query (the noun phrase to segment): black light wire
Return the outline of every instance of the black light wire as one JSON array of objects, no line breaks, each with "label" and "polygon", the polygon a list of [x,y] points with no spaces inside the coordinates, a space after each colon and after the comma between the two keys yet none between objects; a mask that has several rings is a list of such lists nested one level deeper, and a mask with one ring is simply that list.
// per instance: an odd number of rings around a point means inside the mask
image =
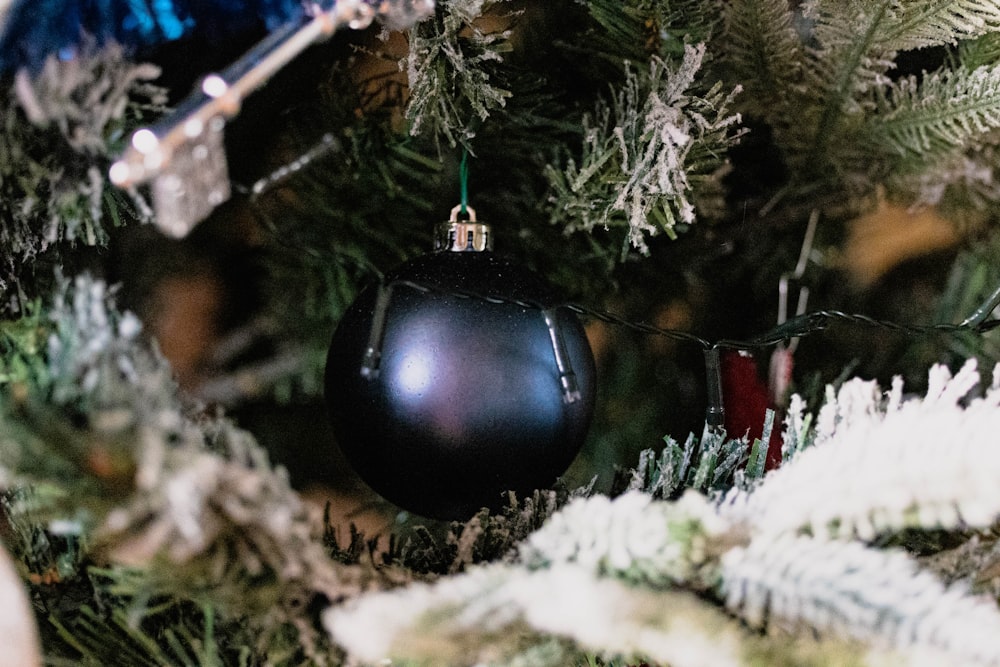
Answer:
[{"label": "black light wire", "polygon": [[554,308],[564,308],[572,312],[641,333],[661,336],[678,341],[695,343],[704,350],[719,349],[751,350],[764,348],[825,330],[835,323],[846,323],[884,329],[916,337],[929,335],[970,333],[982,335],[1000,327],[1000,319],[987,319],[988,315],[1000,304],[1000,287],[971,315],[959,324],[908,325],[875,318],[867,315],[834,310],[818,310],[791,317],[785,322],[753,338],[745,340],[723,339],[714,342],[690,332],[658,327],[647,323],[632,321],[614,313],[571,302],[565,302],[554,305],[528,299],[481,293],[469,289],[445,288],[432,284],[408,280],[394,280],[386,286],[405,287],[424,293],[479,300],[491,303],[513,305],[528,309],[544,310]]},{"label": "black light wire", "polygon": [[984,335],[1000,326],[1000,319],[988,317],[1000,304],[1000,286],[977,309],[959,324],[908,325],[841,310],[819,310],[798,315],[749,340],[721,339],[714,342],[692,333],[629,320],[617,314],[571,302],[565,302],[554,305],[528,299],[482,293],[467,289],[445,288],[433,284],[401,279],[380,285],[382,290],[403,287],[423,293],[511,305],[542,311],[564,308],[574,313],[644,334],[661,336],[669,339],[698,345],[705,355],[708,404],[706,410],[706,422],[709,429],[723,428],[725,412],[721,386],[721,350],[751,350],[765,348],[823,331],[838,323],[882,329],[914,337],[967,334]]}]

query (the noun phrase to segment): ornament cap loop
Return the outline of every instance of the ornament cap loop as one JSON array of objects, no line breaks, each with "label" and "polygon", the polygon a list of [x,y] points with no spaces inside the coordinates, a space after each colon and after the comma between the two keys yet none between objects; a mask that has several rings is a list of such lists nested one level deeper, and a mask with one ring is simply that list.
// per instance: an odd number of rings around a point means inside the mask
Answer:
[{"label": "ornament cap loop", "polygon": [[492,232],[489,224],[477,222],[474,209],[468,206],[464,207],[468,219],[462,220],[458,219],[463,207],[457,204],[451,211],[450,220],[437,226],[434,242],[434,249],[440,251],[465,252],[476,252],[491,251],[493,247]]}]

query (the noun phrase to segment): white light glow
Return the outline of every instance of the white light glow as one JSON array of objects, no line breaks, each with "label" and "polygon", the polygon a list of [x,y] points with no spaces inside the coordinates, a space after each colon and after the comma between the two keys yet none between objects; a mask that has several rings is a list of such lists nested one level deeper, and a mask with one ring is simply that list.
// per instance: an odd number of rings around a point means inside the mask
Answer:
[{"label": "white light glow", "polygon": [[225,80],[220,75],[212,74],[205,77],[201,87],[203,92],[210,97],[215,98],[220,97],[226,93],[229,87]]},{"label": "white light glow", "polygon": [[133,147],[142,154],[150,154],[159,149],[159,138],[150,130],[145,128],[137,131],[133,134],[131,141]]},{"label": "white light glow", "polygon": [[109,168],[109,177],[112,183],[118,186],[126,185],[130,180],[131,170],[128,164],[123,161],[117,161]]},{"label": "white light glow", "polygon": [[193,118],[184,123],[184,135],[190,138],[195,138],[201,135],[204,129],[204,124],[199,118]]}]

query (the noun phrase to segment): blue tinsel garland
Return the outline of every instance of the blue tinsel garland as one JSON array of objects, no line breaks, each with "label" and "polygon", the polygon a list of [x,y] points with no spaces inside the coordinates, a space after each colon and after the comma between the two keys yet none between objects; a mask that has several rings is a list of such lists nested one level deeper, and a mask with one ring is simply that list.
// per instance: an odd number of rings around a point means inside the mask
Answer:
[{"label": "blue tinsel garland", "polygon": [[112,41],[121,44],[132,54],[148,52],[168,42],[190,37],[212,42],[262,26],[269,30],[303,14],[303,6],[299,0],[14,0],[0,27],[0,72],[9,72],[20,67],[39,68],[49,54],[57,54],[63,58],[72,58],[87,41],[102,45]]}]

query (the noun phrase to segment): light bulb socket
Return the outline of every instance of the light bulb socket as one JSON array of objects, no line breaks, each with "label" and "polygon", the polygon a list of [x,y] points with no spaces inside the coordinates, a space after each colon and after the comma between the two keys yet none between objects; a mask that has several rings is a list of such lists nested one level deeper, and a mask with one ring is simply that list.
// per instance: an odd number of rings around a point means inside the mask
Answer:
[{"label": "light bulb socket", "polygon": [[434,242],[434,250],[439,251],[464,252],[478,252],[491,251],[493,247],[492,232],[490,225],[476,221],[475,211],[470,207],[466,206],[464,212],[468,219],[458,219],[462,213],[462,206],[458,205],[452,209],[449,221],[440,224],[435,231]]}]

